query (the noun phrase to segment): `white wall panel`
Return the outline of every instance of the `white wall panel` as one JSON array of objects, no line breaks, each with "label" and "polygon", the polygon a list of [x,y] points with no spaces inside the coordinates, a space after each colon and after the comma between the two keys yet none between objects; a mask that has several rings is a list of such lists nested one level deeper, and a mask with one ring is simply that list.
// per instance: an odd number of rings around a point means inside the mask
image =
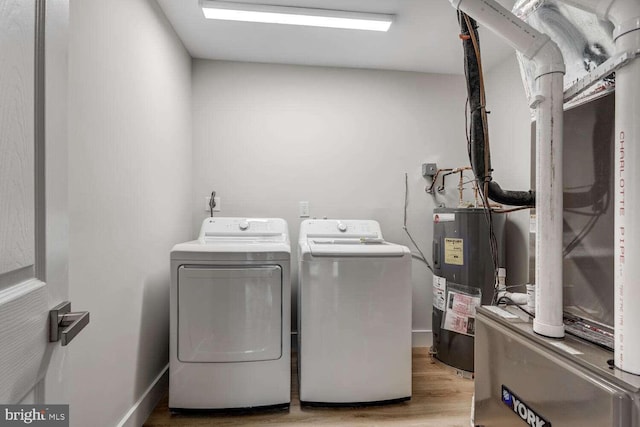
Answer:
[{"label": "white wall panel", "polygon": [[191,149],[191,60],[155,2],[144,0],[76,0],[71,2],[69,117],[70,296],[74,306],[91,312],[91,322],[78,345],[69,346],[73,373],[71,397],[71,421],[76,426],[111,426],[141,414],[129,412],[139,402],[148,402],[142,397],[168,363],[169,283],[169,252],[173,244],[190,239]]},{"label": "white wall panel", "polygon": [[[222,211],[215,215],[232,216],[267,216],[282,217],[288,221],[295,255],[299,229],[298,201],[309,201],[311,217],[375,219],[380,222],[386,240],[410,245],[403,230],[404,173],[409,172],[409,228],[427,256],[431,257],[432,235],[432,211],[437,202],[423,191],[428,181],[421,176],[421,163],[436,162],[442,167],[468,165],[464,127],[465,86],[462,76],[434,75],[418,73],[274,65],[196,60],[193,69],[194,163],[193,236],[206,216],[204,198],[214,189],[221,198]],[[413,329],[431,330],[432,283],[431,276],[422,263],[413,262]],[[451,179],[448,193],[437,200],[457,205],[456,179]],[[293,288],[296,293],[296,258],[293,254]]]}]

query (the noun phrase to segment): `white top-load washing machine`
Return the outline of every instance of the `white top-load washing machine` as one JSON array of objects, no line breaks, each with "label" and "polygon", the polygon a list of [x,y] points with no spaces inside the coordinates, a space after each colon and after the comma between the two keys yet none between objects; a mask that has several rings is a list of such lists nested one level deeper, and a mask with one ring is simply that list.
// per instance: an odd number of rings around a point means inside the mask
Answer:
[{"label": "white top-load washing machine", "polygon": [[170,319],[170,375],[169,406],[171,410],[191,409],[206,410],[288,406],[290,402],[290,247],[287,224],[281,219],[217,218],[212,216],[203,222],[198,240],[176,245],[171,252]]},{"label": "white top-load washing machine", "polygon": [[301,403],[311,405],[364,405],[408,400],[411,395],[411,333],[412,311],[411,254],[407,247],[384,242],[378,222],[370,220],[306,220],[301,223],[299,242],[299,289],[298,294],[299,382]]}]

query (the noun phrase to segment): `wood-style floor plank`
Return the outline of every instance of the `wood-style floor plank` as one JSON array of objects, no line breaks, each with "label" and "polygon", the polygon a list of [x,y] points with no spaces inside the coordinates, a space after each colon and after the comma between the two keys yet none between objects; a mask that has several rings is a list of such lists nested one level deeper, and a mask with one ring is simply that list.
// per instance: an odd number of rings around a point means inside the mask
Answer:
[{"label": "wood-style floor plank", "polygon": [[165,396],[144,425],[148,427],[221,426],[292,426],[306,424],[321,426],[413,426],[436,427],[469,427],[473,381],[459,377],[454,370],[435,361],[429,356],[427,348],[414,348],[413,353],[413,398],[408,402],[384,406],[360,408],[315,408],[301,407],[298,396],[295,356],[292,365],[292,399],[289,411],[284,411],[242,415],[184,414],[172,415],[168,409],[168,396]]}]

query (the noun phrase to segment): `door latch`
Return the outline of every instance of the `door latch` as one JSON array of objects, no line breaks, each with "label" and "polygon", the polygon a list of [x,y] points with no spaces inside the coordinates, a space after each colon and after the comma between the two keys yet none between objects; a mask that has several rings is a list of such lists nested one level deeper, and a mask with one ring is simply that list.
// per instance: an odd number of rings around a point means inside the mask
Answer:
[{"label": "door latch", "polygon": [[56,342],[61,341],[62,346],[69,344],[82,329],[88,324],[90,319],[88,311],[80,312],[71,312],[71,303],[66,301],[53,308],[49,313],[50,317],[49,342]]}]

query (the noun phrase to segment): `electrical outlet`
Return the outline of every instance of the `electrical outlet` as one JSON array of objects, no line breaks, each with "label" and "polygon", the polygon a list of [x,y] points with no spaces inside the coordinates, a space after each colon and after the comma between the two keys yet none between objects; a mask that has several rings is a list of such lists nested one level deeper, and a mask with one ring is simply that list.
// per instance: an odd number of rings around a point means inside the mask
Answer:
[{"label": "electrical outlet", "polygon": [[[215,205],[217,205],[213,208],[213,212],[220,212],[221,210],[221,197],[217,196],[215,198],[214,196]],[[210,212],[210,196],[206,196],[205,199],[205,210],[206,212]]]},{"label": "electrical outlet", "polygon": [[300,201],[299,204],[299,217],[303,218],[307,218],[310,216],[310,212],[309,203],[308,201]]},{"label": "electrical outlet", "polygon": [[437,171],[437,164],[435,163],[423,163],[422,166],[422,174],[424,178],[429,177],[431,178],[436,175]]}]

